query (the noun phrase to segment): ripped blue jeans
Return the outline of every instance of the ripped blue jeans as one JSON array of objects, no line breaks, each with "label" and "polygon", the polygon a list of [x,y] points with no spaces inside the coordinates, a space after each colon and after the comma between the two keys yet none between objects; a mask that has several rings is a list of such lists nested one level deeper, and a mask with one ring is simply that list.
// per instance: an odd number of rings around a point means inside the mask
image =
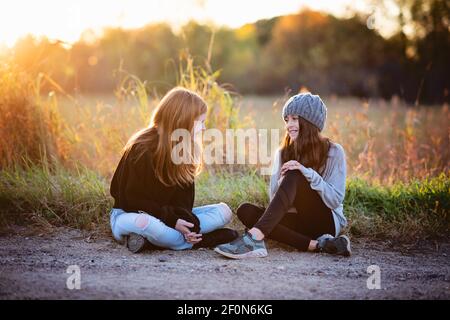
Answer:
[{"label": "ripped blue jeans", "polygon": [[[168,226],[158,219],[144,212],[134,213],[125,212],[121,209],[113,208],[110,213],[110,223],[113,236],[117,241],[122,242],[126,236],[132,233],[136,233],[142,235],[151,243],[159,247],[168,248],[174,250],[182,250],[192,248],[192,244],[188,243],[185,239],[182,233],[175,229]],[[199,218],[200,224],[200,233],[204,234],[222,228],[230,222],[232,217],[232,210],[224,203],[219,203],[192,208],[192,212]]]}]

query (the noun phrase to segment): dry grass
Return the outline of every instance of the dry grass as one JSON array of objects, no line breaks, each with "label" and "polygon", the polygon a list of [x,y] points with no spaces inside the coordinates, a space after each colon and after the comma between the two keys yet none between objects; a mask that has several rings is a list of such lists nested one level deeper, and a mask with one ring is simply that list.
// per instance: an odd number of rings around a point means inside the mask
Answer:
[{"label": "dry grass", "polygon": [[[346,152],[349,177],[359,177],[372,182],[378,182],[390,185],[400,181],[407,182],[413,179],[437,176],[442,172],[449,173],[450,166],[450,114],[448,105],[428,107],[423,106],[412,108],[394,99],[388,102],[380,100],[365,101],[354,98],[325,97],[324,100],[328,108],[328,119],[323,134],[342,145]],[[284,124],[281,118],[281,110],[286,97],[244,97],[242,112],[254,118],[257,128],[278,128],[282,131]]]},{"label": "dry grass", "polygon": [[[123,146],[130,135],[147,124],[159,97],[151,92],[146,83],[120,70],[119,88],[113,94],[105,96],[68,96],[44,74],[34,80],[15,71],[13,67],[2,65],[0,69],[0,195],[0,224],[15,221],[31,216],[42,222],[88,228],[105,222],[105,214],[111,205],[108,189],[108,182],[119,160]],[[347,155],[349,178],[345,209],[351,221],[351,232],[356,235],[376,235],[398,237],[412,237],[422,235],[445,235],[449,230],[449,149],[449,111],[447,106],[409,108],[396,101],[386,102],[329,97],[325,99],[329,112],[329,117],[324,134],[343,145]],[[245,127],[270,128],[284,128],[280,113],[285,97],[241,97],[232,94],[216,82],[217,74],[195,66],[189,57],[180,64],[178,84],[200,92],[210,105],[207,126],[221,129]],[[265,204],[267,200],[267,178],[259,175],[254,167],[240,166],[234,174],[209,170],[199,177],[196,204],[220,201],[228,202],[235,209],[241,201],[250,201]],[[43,80],[51,83],[56,90],[44,96],[40,91]]]}]

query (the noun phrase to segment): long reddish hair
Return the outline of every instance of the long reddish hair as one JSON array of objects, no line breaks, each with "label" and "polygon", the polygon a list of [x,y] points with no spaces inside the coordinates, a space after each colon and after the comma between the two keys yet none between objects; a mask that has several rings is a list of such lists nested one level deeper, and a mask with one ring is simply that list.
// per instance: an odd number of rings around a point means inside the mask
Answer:
[{"label": "long reddish hair", "polygon": [[192,183],[201,170],[201,164],[194,161],[187,163],[176,164],[172,161],[171,154],[173,149],[178,142],[172,140],[171,134],[178,129],[184,129],[191,133],[193,129],[195,120],[202,114],[207,112],[207,104],[198,94],[194,92],[181,87],[176,87],[168,92],[162,99],[157,106],[153,114],[149,127],[143,129],[134,134],[127,143],[124,149],[127,153],[135,144],[137,149],[136,160],[140,157],[150,148],[153,154],[153,167],[156,176],[161,183],[166,186],[172,186],[176,185],[181,186]]}]

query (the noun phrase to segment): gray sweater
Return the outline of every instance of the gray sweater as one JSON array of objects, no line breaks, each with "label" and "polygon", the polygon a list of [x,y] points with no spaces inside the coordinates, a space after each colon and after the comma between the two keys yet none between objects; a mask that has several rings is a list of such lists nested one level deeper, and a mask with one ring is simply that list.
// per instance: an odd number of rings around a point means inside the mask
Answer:
[{"label": "gray sweater", "polygon": [[[344,215],[343,208],[343,203],[345,195],[346,179],[346,159],[343,147],[339,144],[335,143],[331,143],[323,179],[314,169],[304,167],[300,170],[309,182],[312,188],[318,192],[326,206],[332,210],[337,236],[343,228],[347,225],[347,221]],[[280,182],[281,160],[281,153],[278,149],[274,157],[274,161],[272,167],[272,171],[269,190],[270,200],[272,200],[274,195],[278,188]],[[289,212],[296,212],[296,208],[291,208]]]}]

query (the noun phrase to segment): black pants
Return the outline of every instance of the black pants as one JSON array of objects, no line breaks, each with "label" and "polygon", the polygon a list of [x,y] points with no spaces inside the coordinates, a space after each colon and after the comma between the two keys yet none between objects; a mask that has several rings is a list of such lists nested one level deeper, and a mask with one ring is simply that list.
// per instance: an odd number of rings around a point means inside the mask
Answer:
[{"label": "black pants", "polygon": [[[317,191],[311,189],[310,184],[299,170],[292,170],[287,172],[285,176],[267,209],[246,202],[238,207],[237,214],[242,223],[248,228],[255,227],[262,231],[265,236],[269,238],[292,246],[302,251],[307,251],[310,241],[324,234],[335,235],[335,226],[331,210],[325,205]],[[287,213],[288,209],[293,206],[297,209],[297,213]]]}]

